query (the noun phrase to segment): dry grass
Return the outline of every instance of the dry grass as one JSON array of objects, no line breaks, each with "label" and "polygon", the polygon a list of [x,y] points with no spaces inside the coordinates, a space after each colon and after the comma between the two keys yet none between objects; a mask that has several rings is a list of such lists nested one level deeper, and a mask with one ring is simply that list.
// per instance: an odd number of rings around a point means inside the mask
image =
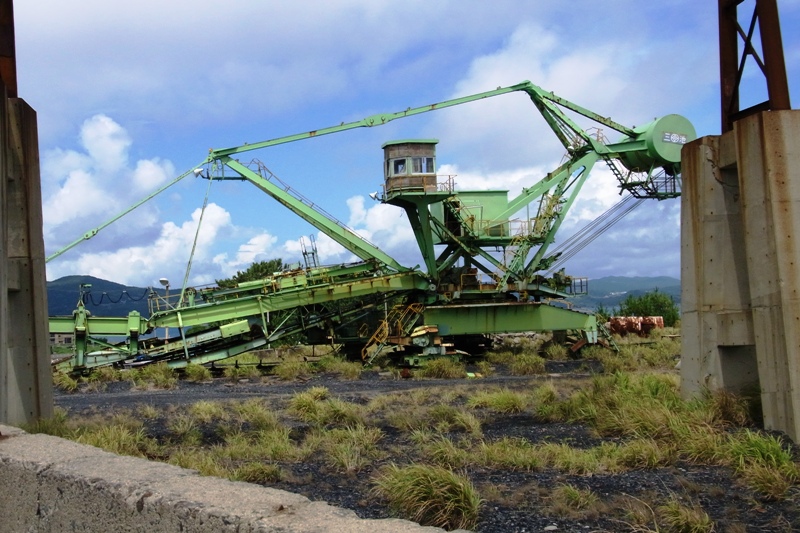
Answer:
[{"label": "dry grass", "polygon": [[129,371],[127,378],[132,382],[133,388],[141,390],[154,389],[173,389],[177,387],[178,379],[173,370],[168,367],[166,363],[157,363],[148,365]]},{"label": "dry grass", "polygon": [[390,508],[401,517],[415,521],[423,525],[442,527],[448,530],[474,528],[477,523],[481,499],[477,491],[468,478],[444,468],[420,464],[407,466],[387,465],[374,480],[374,494],[388,502]]},{"label": "dry grass", "polygon": [[425,366],[415,372],[415,377],[441,379],[457,379],[466,377],[466,371],[463,364],[454,361],[449,358],[438,358],[427,362]]},{"label": "dry grass", "polygon": [[703,509],[699,505],[691,503],[687,504],[682,503],[678,497],[673,495],[667,502],[657,508],[657,513],[659,517],[659,522],[665,526],[668,531],[673,531],[683,533],[709,533],[714,530],[714,523]]},{"label": "dry grass", "polygon": [[510,372],[514,375],[539,375],[545,373],[545,359],[535,354],[520,354],[513,359],[509,365]]},{"label": "dry grass", "polygon": [[501,389],[494,391],[479,391],[467,400],[467,406],[473,408],[483,408],[500,413],[518,413],[523,411],[527,406],[528,400],[525,394],[507,389]]},{"label": "dry grass", "polygon": [[570,484],[562,484],[555,487],[552,491],[550,498],[550,506],[553,513],[559,516],[566,516],[583,519],[590,518],[595,518],[605,510],[605,506],[598,495],[589,489],[582,489]]},{"label": "dry grass", "polygon": [[[683,482],[684,495],[665,498],[654,493],[604,499],[568,476],[610,475],[632,469],[643,470],[685,464],[729,466],[739,481],[755,491],[761,501],[791,498],[800,479],[800,471],[788,444],[777,437],[753,430],[748,400],[722,392],[687,402],[681,398],[676,374],[659,370],[644,372],[614,372],[579,381],[574,379],[528,380],[535,385],[521,391],[484,385],[472,380],[455,387],[424,386],[413,390],[374,396],[366,405],[343,400],[324,387],[309,387],[272,407],[259,398],[238,402],[200,401],[184,409],[158,410],[151,406],[139,406],[135,417],[125,412],[113,419],[97,417],[74,418],[59,410],[51,420],[40,421],[28,430],[65,436],[119,453],[158,458],[211,475],[264,484],[274,483],[291,477],[291,463],[318,459],[325,469],[353,475],[376,469],[374,495],[386,500],[397,515],[447,527],[475,527],[481,498],[457,471],[479,471],[490,468],[519,472],[557,473],[563,483],[526,497],[544,510],[560,516],[588,518],[610,512],[630,531],[711,531],[715,526],[703,509],[687,498],[698,490]],[[518,413],[537,417],[537,421],[586,426],[607,442],[596,446],[574,446],[567,442],[534,443],[524,438],[491,438],[483,434],[493,417]],[[657,368],[671,364],[672,353],[658,340],[652,344],[627,343],[616,365],[620,368]],[[538,357],[528,352],[495,352],[493,364],[535,366]],[[153,365],[136,371],[137,379],[148,387],[174,376]],[[168,428],[169,437],[158,442],[147,435],[138,419],[156,420]],[[345,374],[347,366],[331,355],[318,362],[320,370]],[[403,432],[387,448],[385,434],[395,433],[391,426]],[[208,445],[209,426],[214,426],[216,444]],[[505,489],[488,485],[497,500]],[[411,464],[380,467],[389,460]],[[462,376],[464,365],[455,365]]]},{"label": "dry grass", "polygon": [[204,382],[212,379],[212,375],[210,370],[204,366],[198,364],[190,363],[185,367],[184,372],[185,379],[192,382]]}]

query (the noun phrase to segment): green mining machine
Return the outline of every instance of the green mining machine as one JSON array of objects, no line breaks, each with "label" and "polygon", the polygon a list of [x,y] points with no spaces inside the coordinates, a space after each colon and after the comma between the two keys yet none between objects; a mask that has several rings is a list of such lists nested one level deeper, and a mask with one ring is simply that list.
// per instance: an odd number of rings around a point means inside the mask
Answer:
[{"label": "green mining machine", "polygon": [[[415,365],[429,357],[458,356],[460,347],[471,351],[484,335],[496,333],[575,330],[582,338],[581,343],[598,342],[595,316],[573,310],[563,303],[568,296],[585,291],[585,280],[573,278],[558,270],[548,276],[560,253],[548,251],[560,226],[595,164],[602,160],[616,176],[621,191],[640,199],[670,199],[680,195],[680,154],[683,144],[696,138],[692,124],[680,115],[669,115],[632,129],[559,97],[526,81],[517,85],[390,114],[375,115],[359,121],[227,149],[211,150],[207,158],[199,165],[47,259],[51,261],[186,176],[193,175],[210,180],[243,180],[251,183],[357,256],[358,263],[330,266],[319,266],[314,250],[304,254],[304,266],[230,288],[183,288],[169,300],[153,293],[150,316],[94,317],[86,310],[82,298],[72,317],[50,317],[50,333],[74,333],[76,353],[60,365],[77,372],[102,365],[164,361],[173,367],[209,363],[261,347],[290,335],[301,335],[307,343],[339,344],[349,354],[368,362],[387,348],[402,362]],[[241,162],[239,158],[245,152],[362,127],[378,126],[400,118],[514,92],[527,94],[568,153],[564,163],[512,199],[505,190],[470,191],[457,189],[452,177],[436,175],[436,139],[401,140],[384,143],[384,181],[382,193],[372,195],[376,200],[403,208],[412,227],[425,269],[406,267],[331,216],[271,173],[261,161]],[[102,352],[87,352],[89,339],[123,335],[125,343],[106,343]],[[178,334],[163,341],[145,336],[156,328],[169,328]],[[591,129],[581,129],[572,117],[580,116],[595,123]],[[604,129],[618,138],[611,143],[603,133]]]}]

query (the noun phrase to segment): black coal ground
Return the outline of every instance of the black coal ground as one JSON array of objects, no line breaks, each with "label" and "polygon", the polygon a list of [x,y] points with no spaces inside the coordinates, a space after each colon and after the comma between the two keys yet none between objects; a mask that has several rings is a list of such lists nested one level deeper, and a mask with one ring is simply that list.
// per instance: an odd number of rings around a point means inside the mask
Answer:
[{"label": "black coal ground", "polygon": [[[738,481],[729,468],[679,464],[673,467],[589,475],[569,475],[553,470],[518,472],[474,467],[465,471],[484,498],[477,530],[489,533],[511,532],[559,531],[657,531],[654,521],[636,529],[623,508],[626,502],[662,503],[675,496],[686,504],[698,504],[716,523],[716,531],[800,531],[799,491],[795,488],[784,501],[766,501]],[[308,381],[286,382],[276,381],[231,383],[223,379],[199,384],[181,381],[177,390],[133,391],[128,383],[113,383],[103,392],[56,393],[56,404],[75,415],[108,413],[125,409],[135,412],[139,406],[149,405],[161,408],[186,406],[201,400],[235,400],[262,398],[282,403],[292,395],[313,386],[326,386],[333,396],[350,401],[365,402],[376,395],[424,387],[463,386],[466,380],[382,380],[376,373],[365,372],[361,380],[347,381],[328,375],[318,375]],[[284,481],[268,485],[355,511],[362,518],[381,518],[391,516],[385,504],[370,494],[371,478],[385,461],[403,462],[396,454],[357,473],[340,473],[321,460],[280,464],[289,474]],[[533,442],[565,442],[577,447],[597,446],[604,441],[583,425],[540,423],[528,414],[496,415],[482,424],[483,437],[488,441],[506,437],[521,437]],[[607,506],[599,513],[556,513],[550,501],[552,488],[565,483],[595,492]],[[546,379],[497,375],[480,380],[482,384],[516,388],[532,387]],[[407,437],[393,427],[381,427],[384,435],[380,443],[386,450],[408,445]],[[212,425],[203,429],[208,444],[219,439]],[[164,436],[164,428],[146,424],[145,429],[154,437]],[[570,375],[571,379],[589,379],[589,376]],[[308,428],[296,426],[292,431],[301,432]]]}]

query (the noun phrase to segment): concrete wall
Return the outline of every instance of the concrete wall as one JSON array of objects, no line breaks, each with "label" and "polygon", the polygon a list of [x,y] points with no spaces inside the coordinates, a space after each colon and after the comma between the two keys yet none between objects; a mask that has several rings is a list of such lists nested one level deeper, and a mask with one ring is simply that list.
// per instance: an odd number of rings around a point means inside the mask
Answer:
[{"label": "concrete wall", "polygon": [[0,224],[3,228],[0,243],[0,422],[19,424],[52,415],[52,382],[50,364],[44,248],[42,229],[42,210],[39,167],[37,121],[35,111],[20,98],[6,98],[4,87],[0,83]]},{"label": "concrete wall", "polygon": [[682,389],[685,396],[693,396],[706,388],[738,391],[748,387],[760,387],[765,427],[785,432],[800,443],[800,242],[800,144],[800,111],[774,111],[759,113],[735,122],[733,131],[720,136],[704,137],[686,145],[683,152],[682,223]]},{"label": "concrete wall", "polygon": [[186,531],[195,533],[250,532],[334,532],[351,533],[400,532],[417,533],[443,531],[398,519],[361,520],[351,511],[338,508],[285,491],[198,475],[193,471],[136,458],[117,456],[92,447],[45,435],[30,435],[10,426],[0,426],[0,530],[4,533],[28,532],[55,533],[112,531],[152,533]]}]

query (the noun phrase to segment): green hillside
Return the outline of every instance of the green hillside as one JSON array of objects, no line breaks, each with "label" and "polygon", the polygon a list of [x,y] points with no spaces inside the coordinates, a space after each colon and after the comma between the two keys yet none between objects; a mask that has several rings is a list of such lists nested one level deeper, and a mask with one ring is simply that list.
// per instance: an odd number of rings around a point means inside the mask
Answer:
[{"label": "green hillside", "polygon": [[[48,312],[50,316],[58,316],[71,315],[77,304],[79,297],[81,284],[91,284],[90,288],[84,289],[88,294],[86,301],[86,307],[94,316],[126,316],[130,310],[137,310],[144,316],[149,316],[148,303],[148,288],[128,286],[90,276],[66,276],[53,281],[47,282],[48,306]],[[159,289],[158,294],[164,294],[163,289]]]},{"label": "green hillside", "polygon": [[656,277],[634,277],[610,276],[589,280],[589,293],[585,296],[579,296],[571,299],[576,310],[592,311],[601,305],[608,310],[619,306],[620,302],[630,295],[638,296],[657,289],[661,292],[671,296],[680,307],[681,297],[681,288],[679,279],[664,276]]}]

